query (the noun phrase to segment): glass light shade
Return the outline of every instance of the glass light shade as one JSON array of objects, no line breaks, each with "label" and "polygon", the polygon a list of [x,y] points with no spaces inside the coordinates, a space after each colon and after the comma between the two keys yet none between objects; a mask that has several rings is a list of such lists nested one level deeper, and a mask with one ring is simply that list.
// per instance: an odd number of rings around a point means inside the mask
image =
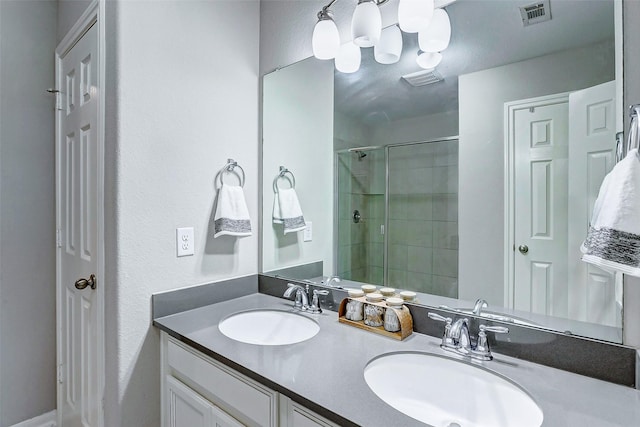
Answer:
[{"label": "glass light shade", "polygon": [[376,61],[381,64],[392,64],[398,62],[401,55],[403,43],[401,31],[396,25],[383,29],[379,43],[374,48],[374,56]]},{"label": "glass light shade", "polygon": [[321,19],[316,24],[313,31],[312,44],[313,53],[315,57],[322,60],[333,59],[336,55],[340,47],[339,33],[335,22],[331,19]]},{"label": "glass light shade", "polygon": [[442,54],[435,52],[436,53],[428,52],[424,52],[419,54],[416,61],[419,66],[424,69],[433,69],[439,65],[442,59]]},{"label": "glass light shade", "polygon": [[451,26],[449,17],[447,13],[444,9],[437,9],[434,13],[431,23],[427,29],[419,32],[418,38],[420,49],[425,52],[441,52],[447,48],[449,44],[451,36]]},{"label": "glass light shade", "polygon": [[371,0],[361,0],[354,12],[352,19],[352,27],[351,25],[353,43],[361,47],[372,47],[378,43],[381,35],[382,27],[382,20],[379,8],[375,2]]},{"label": "glass light shade", "polygon": [[359,70],[361,62],[361,52],[359,47],[352,42],[348,42],[340,47],[335,59],[335,66],[337,70],[343,73],[353,73]]},{"label": "glass light shade", "polygon": [[434,11],[434,0],[400,0],[398,7],[398,20],[401,30],[408,33],[415,33],[426,29],[430,24]]}]

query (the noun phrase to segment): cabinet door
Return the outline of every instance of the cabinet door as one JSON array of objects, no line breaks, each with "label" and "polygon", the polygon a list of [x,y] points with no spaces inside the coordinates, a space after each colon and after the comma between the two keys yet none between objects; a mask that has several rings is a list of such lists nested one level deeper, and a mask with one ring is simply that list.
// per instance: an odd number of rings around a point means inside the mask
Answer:
[{"label": "cabinet door", "polygon": [[214,406],[215,422],[215,427],[245,427],[244,425],[220,409]]},{"label": "cabinet door", "polygon": [[165,407],[166,415],[166,427],[215,427],[214,406],[209,402],[171,376],[166,376],[166,403]]},{"label": "cabinet door", "polygon": [[281,413],[281,427],[339,427],[338,425],[326,419],[293,401],[281,394],[281,405],[280,409]]}]

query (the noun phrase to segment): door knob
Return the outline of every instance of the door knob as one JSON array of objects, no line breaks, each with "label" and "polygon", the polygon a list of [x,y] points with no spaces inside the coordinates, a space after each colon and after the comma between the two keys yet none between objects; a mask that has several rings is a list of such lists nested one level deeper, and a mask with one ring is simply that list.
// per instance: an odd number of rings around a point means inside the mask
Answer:
[{"label": "door knob", "polygon": [[526,245],[520,245],[518,248],[519,252],[522,254],[527,254],[529,250],[528,246]]},{"label": "door knob", "polygon": [[94,274],[91,274],[88,280],[83,278],[79,279],[75,282],[75,287],[80,290],[81,290],[85,289],[88,285],[92,289],[96,289],[96,278]]}]

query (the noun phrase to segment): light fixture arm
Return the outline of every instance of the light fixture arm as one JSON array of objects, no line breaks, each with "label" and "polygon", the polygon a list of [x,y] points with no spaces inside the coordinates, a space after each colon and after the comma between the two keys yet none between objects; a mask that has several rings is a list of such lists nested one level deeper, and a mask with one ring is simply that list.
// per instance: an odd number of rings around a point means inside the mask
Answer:
[{"label": "light fixture arm", "polygon": [[[317,14],[318,20],[328,19],[332,19],[332,11],[328,9],[334,4],[335,4],[337,0],[331,0],[328,4],[321,9]],[[388,2],[390,0],[374,0],[378,7]]]}]

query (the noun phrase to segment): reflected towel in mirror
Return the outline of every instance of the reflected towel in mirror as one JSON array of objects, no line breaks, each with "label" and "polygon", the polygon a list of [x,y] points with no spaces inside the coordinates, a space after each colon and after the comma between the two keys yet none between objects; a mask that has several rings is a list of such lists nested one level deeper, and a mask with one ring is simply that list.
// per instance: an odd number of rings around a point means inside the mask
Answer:
[{"label": "reflected towel in mirror", "polygon": [[630,275],[640,277],[640,156],[637,149],[633,149],[613,169],[604,179],[595,204],[590,226],[586,239],[580,248],[583,253],[582,260],[605,269],[617,271]]},{"label": "reflected towel in mirror", "polygon": [[214,220],[214,238],[224,235],[243,237],[252,235],[249,213],[244,195],[243,188],[239,186],[232,186],[223,184],[218,191],[218,197]]},{"label": "reflected towel in mirror", "polygon": [[274,198],[273,215],[273,222],[276,224],[284,224],[284,234],[301,231],[305,229],[306,225],[297,195],[297,194],[294,188],[282,189],[279,188]]}]

